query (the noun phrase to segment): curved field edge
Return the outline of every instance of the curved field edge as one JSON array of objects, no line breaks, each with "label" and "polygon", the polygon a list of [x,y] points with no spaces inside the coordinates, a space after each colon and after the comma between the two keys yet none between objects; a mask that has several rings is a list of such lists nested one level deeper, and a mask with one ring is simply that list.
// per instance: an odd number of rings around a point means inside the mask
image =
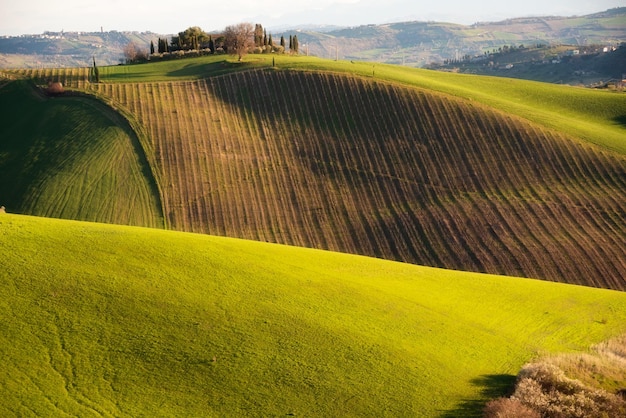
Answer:
[{"label": "curved field edge", "polygon": [[136,117],[123,106],[119,103],[115,102],[108,97],[100,94],[92,89],[87,90],[75,90],[70,93],[76,97],[83,97],[88,100],[97,101],[108,110],[107,115],[126,131],[133,144],[143,166],[152,191],[153,198],[157,201],[159,216],[163,223],[163,227],[167,228],[167,219],[164,215],[165,211],[165,207],[163,202],[162,181],[156,168],[157,167],[152,142],[149,137],[144,125],[137,121]]},{"label": "curved field edge", "polygon": [[163,218],[159,195],[150,176],[149,165],[133,129],[110,107],[94,98],[81,95],[49,98],[42,95],[27,81],[13,81],[0,91],[0,105],[5,120],[0,128],[0,165],[3,175],[0,185],[0,197],[8,210],[43,216],[157,227],[163,227]]},{"label": "curved field edge", "polygon": [[350,255],[202,235],[2,214],[0,218],[0,313],[3,324],[0,333],[2,414],[135,416],[140,415],[211,416],[241,415],[374,416],[478,414],[488,394],[494,394],[488,382],[517,373],[521,365],[539,353],[584,351],[591,345],[626,331],[626,293],[531,280],[434,269]]}]

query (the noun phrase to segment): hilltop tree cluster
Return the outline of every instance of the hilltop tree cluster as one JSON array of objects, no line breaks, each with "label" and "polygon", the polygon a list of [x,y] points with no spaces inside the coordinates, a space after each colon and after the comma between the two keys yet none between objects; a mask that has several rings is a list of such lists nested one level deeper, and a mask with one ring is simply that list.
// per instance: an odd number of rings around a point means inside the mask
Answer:
[{"label": "hilltop tree cluster", "polygon": [[208,48],[208,44],[210,36],[200,28],[196,26],[189,28],[182,32],[179,32],[178,36],[173,36],[171,42],[172,47],[176,50],[199,50]]},{"label": "hilltop tree cluster", "polygon": [[252,52],[255,53],[277,53],[281,54],[286,52],[288,49],[291,54],[297,53],[297,49],[293,41],[294,36],[290,36],[289,44],[288,48],[284,35],[281,35],[278,45],[274,40],[272,34],[268,34],[261,24],[256,24],[254,31],[254,46]]},{"label": "hilltop tree cluster", "polygon": [[[251,23],[242,23],[237,25],[229,26],[226,29],[224,35],[226,39],[226,52],[230,54],[237,55],[241,61],[242,56],[248,53],[271,53],[284,54],[287,48],[285,37],[282,34],[278,44],[275,42],[271,33],[268,34],[261,24],[256,24],[253,29]],[[297,36],[290,36],[289,43],[289,52],[292,54],[298,54],[298,43]]]},{"label": "hilltop tree cluster", "polygon": [[158,60],[210,54],[225,53],[237,56],[240,61],[247,53],[269,53],[282,54],[288,52],[292,54],[299,54],[299,43],[297,35],[290,35],[288,46],[284,34],[277,43],[271,34],[260,24],[241,23],[234,25],[227,26],[221,34],[208,34],[199,27],[190,27],[170,39],[158,37],[157,42],[151,41],[149,47],[149,53],[143,51],[132,42],[128,43],[124,50],[125,63],[135,63],[149,60]]},{"label": "hilltop tree cluster", "polygon": [[159,37],[156,42],[151,41],[149,47],[149,53],[138,48],[133,42],[128,43],[124,50],[124,55],[126,63],[133,63],[144,62],[148,60],[164,60],[168,59],[195,56],[218,53],[223,53],[225,50],[225,37],[222,35],[211,35],[196,26],[187,29],[168,39]]}]

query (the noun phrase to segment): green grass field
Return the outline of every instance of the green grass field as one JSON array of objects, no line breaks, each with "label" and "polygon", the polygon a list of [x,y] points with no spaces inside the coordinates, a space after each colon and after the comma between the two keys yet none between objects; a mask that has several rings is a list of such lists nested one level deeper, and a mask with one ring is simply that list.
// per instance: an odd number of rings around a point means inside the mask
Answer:
[{"label": "green grass field", "polygon": [[4,87],[0,95],[0,109],[4,120],[0,127],[0,190],[0,205],[6,206],[9,211],[42,216],[157,227],[163,227],[163,217],[158,193],[143,151],[134,132],[121,116],[99,101],[88,97],[66,97],[48,98],[39,94],[27,81],[16,81]]},{"label": "green grass field", "polygon": [[100,73],[102,82],[139,82],[162,81],[190,80],[226,74],[234,71],[259,67],[266,67],[271,64],[271,56],[261,55],[249,55],[245,61],[240,63],[226,55],[215,55],[206,57],[178,59],[140,64],[102,67]]},{"label": "green grass field", "polygon": [[0,218],[0,295],[1,311],[0,352],[3,359],[0,414],[4,416],[433,416],[477,416],[483,401],[506,388],[523,363],[542,353],[586,350],[589,345],[626,331],[626,293],[530,280],[448,271],[355,256],[201,235],[2,214]]}]

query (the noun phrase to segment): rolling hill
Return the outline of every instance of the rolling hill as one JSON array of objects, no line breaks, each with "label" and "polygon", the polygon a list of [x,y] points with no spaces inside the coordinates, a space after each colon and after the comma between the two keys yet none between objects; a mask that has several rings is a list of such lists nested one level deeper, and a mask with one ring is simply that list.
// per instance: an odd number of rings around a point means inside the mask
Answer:
[{"label": "rolling hill", "polygon": [[186,233],[5,214],[0,214],[0,319],[0,354],[4,361],[0,376],[1,416],[227,416],[479,416],[482,403],[506,390],[522,364],[539,354],[550,352],[579,352],[626,329],[626,293],[534,280],[449,271],[329,252]]},{"label": "rolling hill", "polygon": [[[590,45],[617,46],[626,40],[626,8],[619,7],[584,16],[544,16],[522,17],[496,22],[477,22],[471,25],[426,21],[411,21],[364,25],[352,27],[332,27],[298,26],[285,29],[268,27],[268,33],[273,33],[275,39],[297,33],[304,53],[323,58],[358,60],[419,67],[467,56],[481,55],[503,46],[568,45],[581,47]],[[148,32],[99,31],[86,33],[72,32],[47,32],[43,34],[8,37],[0,37],[0,68],[42,68],[89,66],[94,55],[99,65],[114,65],[124,61],[123,49],[131,41],[147,52],[151,41],[156,42],[159,37],[171,37],[172,34],[159,34]],[[224,28],[203,28],[215,34]]]},{"label": "rolling hill", "polygon": [[[562,135],[494,111],[435,94],[350,77],[310,73],[257,71],[195,82],[175,84],[111,84],[100,86],[101,92],[128,108],[150,130],[164,191],[168,222],[174,229],[328,249],[447,268],[567,281],[621,289],[626,274],[623,220],[624,158],[576,143]],[[180,109],[198,109],[188,114]]]},{"label": "rolling hill", "polygon": [[[1,328],[0,416],[400,416],[478,416],[486,400],[506,393],[524,362],[551,352],[585,352],[591,345],[626,332],[626,293],[587,286],[626,289],[626,148],[624,95],[514,80],[450,74],[369,63],[336,62],[303,57],[254,56],[239,64],[220,56],[99,69],[103,83],[89,84],[89,69],[41,69],[4,72],[0,89],[0,203],[13,212],[152,227],[141,228],[0,213],[0,278]],[[43,97],[39,86],[57,80],[78,91],[61,97]],[[539,278],[535,281],[480,272]],[[473,272],[423,267],[416,263]]]},{"label": "rolling hill", "polygon": [[429,66],[434,69],[472,74],[492,75],[562,84],[585,86],[591,86],[597,88],[611,85],[616,89],[623,89],[621,83],[626,67],[626,43],[622,43],[620,47],[612,47],[604,45],[579,46],[563,45],[515,48],[506,48],[502,52],[486,53],[482,58],[468,57],[464,60]]},{"label": "rolling hill", "polygon": [[173,229],[339,251],[438,267],[528,277],[623,290],[626,286],[625,161],[624,130],[618,119],[626,110],[622,96],[527,82],[445,74],[435,72],[297,58],[281,58],[273,69],[267,69],[268,58],[255,58],[248,64],[232,66],[219,57],[127,67],[102,68],[103,79],[113,81],[90,86],[100,97],[132,116],[144,129],[146,157],[159,184],[166,222]]},{"label": "rolling hill", "polygon": [[593,44],[618,46],[622,42],[626,41],[626,8],[620,7],[585,16],[545,16],[523,17],[496,22],[477,22],[471,25],[464,25],[441,22],[412,21],[342,28],[321,33],[313,30],[304,30],[298,33],[299,42],[307,45],[310,54],[325,58],[337,58],[351,60],[365,60],[375,62],[420,67],[449,60],[459,59],[466,55],[479,56],[505,45],[511,46],[560,45],[584,46]]}]

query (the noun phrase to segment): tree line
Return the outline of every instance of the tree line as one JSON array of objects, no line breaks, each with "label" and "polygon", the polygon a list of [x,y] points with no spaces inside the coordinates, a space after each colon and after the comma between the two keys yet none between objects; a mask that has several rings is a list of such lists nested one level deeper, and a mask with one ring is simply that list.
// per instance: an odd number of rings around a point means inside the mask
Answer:
[{"label": "tree line", "polygon": [[150,41],[149,53],[143,50],[132,42],[126,45],[124,52],[126,63],[144,62],[148,60],[187,56],[222,53],[238,56],[239,61],[248,53],[275,53],[282,54],[288,52],[292,54],[299,54],[299,43],[297,35],[290,35],[288,46],[285,37],[281,35],[279,42],[275,43],[272,34],[267,32],[261,24],[239,23],[239,24],[227,26],[221,34],[209,34],[196,26],[190,27],[169,39],[159,37],[155,45],[154,41]]}]

